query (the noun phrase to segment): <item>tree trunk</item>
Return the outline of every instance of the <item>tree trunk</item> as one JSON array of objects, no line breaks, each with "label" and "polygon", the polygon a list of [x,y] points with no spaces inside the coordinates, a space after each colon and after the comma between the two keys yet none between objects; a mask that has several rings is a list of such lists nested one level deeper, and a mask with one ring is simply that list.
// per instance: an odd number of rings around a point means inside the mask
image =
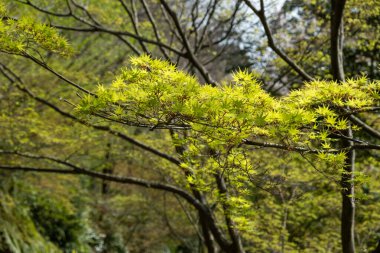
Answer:
[{"label": "tree trunk", "polygon": [[204,242],[206,246],[207,250],[208,253],[216,253],[217,251],[216,252],[215,242],[208,228],[207,223],[205,219],[202,215],[203,214],[199,213],[200,223],[202,231]]},{"label": "tree trunk", "polygon": [[[341,177],[341,188],[342,202],[341,225],[341,233],[342,253],[355,253],[354,229],[355,213],[354,182],[353,184],[355,165],[355,150],[350,149],[353,145],[352,141],[342,141],[343,146],[349,149],[345,163],[344,170]],[[345,80],[343,60],[343,53],[344,31],[343,16],[346,0],[331,0],[331,32],[330,37],[331,49],[331,72],[335,81],[340,82],[344,82]],[[347,137],[352,138],[352,130],[351,127],[344,133]]]},{"label": "tree trunk", "polygon": [[[223,202],[222,205],[224,211],[224,215],[229,235],[232,241],[232,243],[230,246],[229,252],[234,253],[245,253],[240,235],[235,223],[230,216],[227,205]],[[220,194],[225,196],[226,200],[229,198],[229,194],[227,188],[226,183],[221,173],[216,173],[215,176],[218,188]]]},{"label": "tree trunk", "polygon": [[343,48],[344,36],[343,13],[346,0],[331,0],[331,22],[330,39],[331,49],[330,47],[331,53],[331,70],[334,80],[340,82],[345,80],[343,60]]},{"label": "tree trunk", "polygon": [[[105,174],[113,174],[113,169],[110,167],[109,162],[110,158],[110,154],[111,144],[109,143],[107,143],[107,149],[105,157],[105,162],[107,165],[106,167],[102,169],[102,173]],[[102,186],[101,191],[103,195],[105,195],[109,193],[110,188],[110,184],[107,180],[103,179],[102,182]]]},{"label": "tree trunk", "polygon": [[[355,217],[355,208],[354,187],[353,178],[354,180],[355,158],[355,150],[351,150],[347,155],[346,161],[346,165],[342,174],[341,183],[342,191],[341,189],[342,199],[342,203],[341,226],[341,231],[342,253],[354,253],[355,251],[354,231]],[[353,145],[352,141],[346,141],[345,144],[346,147]],[[350,128],[347,132],[348,132],[348,136],[352,137],[352,132]]]}]

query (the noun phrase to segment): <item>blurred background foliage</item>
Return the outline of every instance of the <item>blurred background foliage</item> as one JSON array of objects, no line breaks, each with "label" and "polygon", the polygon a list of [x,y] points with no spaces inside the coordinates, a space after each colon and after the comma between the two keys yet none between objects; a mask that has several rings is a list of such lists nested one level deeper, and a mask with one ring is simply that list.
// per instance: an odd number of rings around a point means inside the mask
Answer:
[{"label": "blurred background foliage", "polygon": [[[122,67],[129,66],[129,56],[144,53],[169,60],[182,70],[194,75],[202,82],[230,80],[232,71],[245,68],[251,70],[268,92],[275,96],[281,96],[301,86],[303,81],[297,73],[270,51],[258,20],[240,1],[219,0],[201,1],[195,0],[167,1],[174,10],[196,57],[204,68],[198,68],[187,52],[180,34],[159,1],[63,0],[5,0],[6,11],[0,29],[2,39],[14,35],[13,41],[19,40],[30,48],[29,53],[68,79],[91,91],[101,84],[111,83]],[[205,252],[198,214],[190,205],[173,194],[104,181],[84,176],[20,172],[0,170],[0,252],[7,252]],[[320,162],[315,170],[311,156],[307,162],[301,155],[278,150],[252,148],[251,159],[256,161],[255,176],[246,183],[254,209],[249,215],[253,221],[251,229],[242,237],[248,252],[340,252],[340,194],[339,175]],[[54,156],[97,172],[137,177],[184,186],[187,181],[176,166],[105,131],[98,130],[66,117],[30,96],[0,75],[0,149]],[[280,3],[276,1],[265,1],[273,34],[280,47],[310,74],[317,79],[331,79],[329,64],[329,3],[325,1],[284,0]],[[348,0],[346,8],[345,19],[345,69],[348,77],[366,76],[370,79],[380,79],[379,59],[380,55],[379,33],[380,5],[379,0],[363,1]],[[357,153],[356,201],[357,209],[355,238],[359,252],[368,252],[375,248],[380,237],[380,195],[379,152],[362,150]],[[15,72],[22,80],[21,88],[25,87],[36,96],[56,106],[62,111],[71,112],[82,96],[61,79],[39,65],[21,57],[2,53],[0,63]],[[91,123],[112,128],[173,156],[177,155],[170,133],[135,127],[126,127],[100,119],[91,119]],[[22,17],[55,26],[49,40],[32,46],[28,33],[23,37],[13,31],[14,27],[5,25],[6,16],[18,19]],[[7,154],[0,154],[0,164],[65,168],[50,161]],[[360,113],[375,128],[380,129],[379,114]],[[359,138],[371,140],[370,136],[364,132],[358,132]],[[58,44],[54,34],[65,39]],[[63,55],[53,53],[63,48]],[[209,195],[210,202],[217,200]]]}]

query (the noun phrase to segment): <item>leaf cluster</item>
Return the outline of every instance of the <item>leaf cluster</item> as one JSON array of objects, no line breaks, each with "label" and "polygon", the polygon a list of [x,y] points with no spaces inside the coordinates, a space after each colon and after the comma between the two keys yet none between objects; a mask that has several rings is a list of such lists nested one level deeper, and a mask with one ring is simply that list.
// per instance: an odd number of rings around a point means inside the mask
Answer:
[{"label": "leaf cluster", "polygon": [[14,19],[6,17],[6,10],[3,5],[0,10],[0,50],[10,54],[17,54],[21,55],[38,53],[40,49],[50,52],[58,54],[62,56],[67,56],[72,55],[73,51],[67,40],[58,33],[57,30],[45,24],[35,21],[35,19],[25,16],[18,19]]}]

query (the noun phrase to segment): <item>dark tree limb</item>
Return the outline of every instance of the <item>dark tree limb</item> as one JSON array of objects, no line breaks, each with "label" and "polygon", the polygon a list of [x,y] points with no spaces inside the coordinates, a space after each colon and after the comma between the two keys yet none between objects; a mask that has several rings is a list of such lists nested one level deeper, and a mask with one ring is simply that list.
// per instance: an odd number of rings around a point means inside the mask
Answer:
[{"label": "dark tree limb", "polygon": [[0,150],[0,154],[11,154],[34,159],[38,159],[49,160],[71,168],[71,170],[63,169],[56,169],[16,166],[0,165],[0,169],[7,170],[16,170],[37,172],[50,173],[77,174],[85,175],[96,178],[126,184],[138,185],[143,187],[167,191],[175,194],[185,199],[190,204],[197,209],[201,217],[206,223],[208,228],[212,231],[214,235],[217,235],[217,240],[221,248],[227,249],[231,248],[228,242],[221,233],[222,233],[218,227],[214,218],[208,207],[202,202],[198,200],[197,196],[193,197],[184,190],[175,186],[159,183],[160,182],[148,181],[143,179],[131,177],[123,177],[107,174],[97,172],[82,168],[69,162],[68,161],[49,156],[31,154],[14,151],[4,151]]},{"label": "dark tree limb", "polygon": [[64,76],[53,69],[45,63],[31,55],[25,53],[21,56],[23,56],[28,59],[29,59],[39,65],[43,68],[47,70],[56,76],[60,79],[64,81],[74,87],[86,93],[91,95],[96,96],[95,94],[89,91],[78,84],[70,80]]},{"label": "dark tree limb", "polygon": [[331,69],[334,80],[341,82],[343,82],[345,79],[343,64],[343,45],[344,37],[343,14],[346,0],[331,0],[331,21],[330,40],[331,46],[330,44],[331,56]]},{"label": "dark tree limb", "polygon": [[198,210],[204,210],[204,206],[197,200],[185,191],[177,187],[171,185],[163,184],[158,182],[145,180],[140,178],[128,177],[124,177],[101,173],[77,167],[74,169],[68,169],[46,168],[41,168],[21,166],[7,165],[0,165],[0,170],[17,171],[31,172],[46,173],[69,174],[73,174],[86,175],[91,177],[114,182],[125,184],[137,185],[142,187],[156,189],[165,191],[173,193],[183,198],[190,204]]},{"label": "dark tree limb", "polygon": [[[73,14],[72,10],[69,17],[72,17],[87,27],[72,27],[50,24],[50,26],[61,30],[65,30],[78,32],[95,33],[104,33],[116,36],[123,41],[126,45],[132,49],[135,53],[140,54],[138,49],[129,42],[124,39],[125,38],[121,39],[123,35],[124,36],[132,38],[142,42],[162,47],[168,50],[173,52],[178,55],[183,56],[184,54],[180,51],[170,46],[159,41],[154,40],[146,38],[130,32],[126,31],[115,31],[95,23],[91,23]],[[41,8],[38,9],[33,5],[30,6],[41,12],[50,15],[56,16],[56,13],[52,13],[48,11]],[[6,17],[6,19],[18,20],[16,18],[10,17]],[[26,4],[26,3],[20,0],[20,3]]]},{"label": "dark tree limb", "polygon": [[[221,247],[228,249],[229,245],[226,239],[222,234],[221,231],[216,230],[212,231],[210,227],[208,226],[208,222],[202,214],[198,212],[200,224],[204,241],[205,244],[209,253],[213,253],[217,252],[214,237]],[[192,191],[194,196],[202,203],[207,207],[207,201],[205,195],[200,192],[194,184],[190,183],[190,187]],[[182,145],[174,144],[176,152],[182,157],[186,148]],[[195,175],[190,169],[183,169],[184,174],[186,177]],[[170,135],[174,141],[174,131],[170,129]],[[210,213],[213,215],[212,209],[208,208]]]},{"label": "dark tree limb", "polygon": [[[343,253],[355,253],[355,247],[354,233],[355,225],[355,198],[354,185],[353,181],[354,179],[355,161],[356,153],[354,148],[355,146],[357,150],[362,144],[355,144],[351,141],[347,140],[343,142],[344,147],[348,147],[352,148],[348,151],[346,160],[344,170],[341,177],[341,183],[342,191],[341,189],[342,199],[341,228],[341,236]],[[351,127],[347,132],[350,137],[352,136],[352,132]]]},{"label": "dark tree limb", "polygon": [[186,55],[189,60],[200,73],[207,83],[213,86],[216,86],[216,83],[201,63],[197,58],[191,48],[190,43],[185,33],[182,28],[179,20],[176,14],[165,0],[160,0],[160,2],[164,8],[170,16],[173,21],[176,28],[181,38],[184,47],[185,47],[186,51]]},{"label": "dark tree limb", "polygon": [[295,71],[305,80],[308,81],[315,79],[308,74],[293,60],[283,51],[279,48],[275,42],[265,14],[264,1],[260,0],[260,10],[255,7],[254,6],[250,0],[243,0],[246,4],[256,15],[259,18],[262,25],[264,29],[266,37],[267,37],[268,45],[278,56],[282,59]]},{"label": "dark tree limb", "polygon": [[[355,253],[355,206],[354,183],[353,184],[355,167],[355,150],[353,149],[354,143],[348,140],[343,140],[342,143],[344,148],[349,149],[346,160],[344,170],[341,177],[341,188],[342,202],[341,225],[341,235],[342,253]],[[340,83],[345,81],[343,61],[343,47],[344,35],[343,16],[346,0],[331,0],[331,11],[330,44],[331,71],[334,80]],[[351,126],[344,135],[345,135],[351,138],[353,137]]]},{"label": "dark tree limb", "polygon": [[[137,36],[141,36],[139,31],[138,24],[137,19],[136,21],[136,16],[134,12],[130,10],[124,1],[125,0],[119,0],[119,1],[123,7],[129,18],[132,24],[134,31]],[[149,50],[147,48],[144,43],[140,40],[138,40],[139,43],[141,47],[145,53],[150,54]]]},{"label": "dark tree limb", "polygon": [[[230,249],[229,249],[231,253],[243,253],[245,252],[239,232],[236,227],[236,225],[232,218],[230,217],[229,208],[227,204],[222,201],[222,205],[224,213],[224,216],[229,234],[232,241],[232,244],[230,245]],[[215,178],[217,185],[219,193],[225,198],[225,201],[229,199],[229,194],[225,180],[221,172],[215,174]]]},{"label": "dark tree limb", "polygon": [[216,10],[216,6],[219,4],[218,0],[213,0],[215,1],[210,1],[208,8],[207,7],[205,18],[202,20],[206,20],[205,26],[204,26],[200,35],[198,41],[195,41],[194,53],[195,55],[203,43],[203,41],[205,38],[208,31],[208,28],[211,22],[211,20]]},{"label": "dark tree limb", "polygon": [[[91,127],[97,130],[104,131],[112,135],[130,143],[144,150],[164,159],[180,167],[181,162],[176,158],[160,151],[135,139],[128,136],[123,133],[117,131],[108,126],[103,126],[90,124],[83,120],[78,118],[71,114],[60,109],[60,108],[46,100],[36,95],[24,86],[22,81],[17,75],[17,81],[15,80],[0,68],[0,70],[9,81],[13,84],[20,90],[25,93],[30,97],[35,100],[47,106],[55,111],[61,115],[85,126]],[[1,64],[0,66],[2,67],[5,65]],[[20,84],[16,83],[20,81]]]},{"label": "dark tree limb", "polygon": [[[140,0],[141,4],[142,3],[144,10],[147,15],[149,21],[151,25],[157,41],[161,43],[162,41],[160,34],[157,27],[156,22],[145,0]],[[162,46],[159,46],[159,48],[162,53],[166,59],[170,61],[170,57]]]},{"label": "dark tree limb", "polygon": [[29,0],[23,1],[19,0],[15,0],[18,2],[22,4],[28,5],[37,10],[44,13],[52,16],[61,17],[71,17],[72,15],[72,9],[71,11],[70,7],[67,13],[59,13],[51,12],[40,7],[34,4]]},{"label": "dark tree limb", "polygon": [[362,127],[365,132],[378,139],[380,139],[380,132],[376,130],[367,124],[359,118],[353,115],[350,115],[349,118],[352,122],[361,127]]},{"label": "dark tree limb", "polygon": [[[68,113],[61,110],[61,109],[47,101],[35,95],[29,90],[24,86],[17,83],[18,82],[22,84],[22,80],[18,76],[11,72],[11,76],[6,73],[1,67],[0,70],[4,75],[11,83],[16,85],[17,88],[24,92],[32,98],[41,103],[49,107],[63,116],[71,119],[83,125],[91,127],[95,129],[104,131],[115,136],[124,140],[140,148],[166,160],[180,167],[181,167],[181,161],[167,154],[153,148],[130,137],[107,126],[92,125]],[[197,208],[201,219],[207,231],[211,231],[221,248],[229,248],[230,244],[223,234],[220,228],[218,227],[217,222],[211,211],[209,207],[206,206],[204,196],[195,189],[193,189],[193,193],[195,197],[200,204],[203,210]],[[17,81],[11,77],[16,76]],[[67,163],[66,166],[71,166],[72,164]]]}]

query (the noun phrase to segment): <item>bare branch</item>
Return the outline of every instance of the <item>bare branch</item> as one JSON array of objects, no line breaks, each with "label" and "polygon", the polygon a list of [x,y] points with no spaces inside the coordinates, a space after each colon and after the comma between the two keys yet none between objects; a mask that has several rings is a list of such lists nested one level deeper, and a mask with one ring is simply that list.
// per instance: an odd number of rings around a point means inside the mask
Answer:
[{"label": "bare branch", "polygon": [[[218,0],[214,0],[213,4],[207,8],[205,17],[207,17],[207,20],[205,25],[202,30],[202,32],[199,38],[199,40],[195,42],[196,44],[194,49],[194,53],[196,53],[201,46],[208,30],[208,26],[210,25],[211,21],[212,18],[215,12],[217,4],[218,4]],[[212,2],[213,1],[210,1],[210,5]],[[207,15],[208,11],[210,13]]]},{"label": "bare branch", "polygon": [[[74,1],[75,0],[70,0],[73,4],[74,6],[83,11],[86,15],[94,24],[99,25],[101,24],[90,14],[90,12],[83,6],[82,6]],[[71,11],[73,17],[75,18],[75,15]],[[69,2],[68,4],[69,8],[70,8]]]},{"label": "bare branch", "polygon": [[330,49],[331,55],[331,69],[334,80],[339,81],[344,81],[345,79],[343,64],[343,42],[344,38],[343,34],[344,30],[343,25],[343,14],[345,6],[346,0],[331,0],[331,26],[330,35],[331,51]]},{"label": "bare branch", "polygon": [[46,173],[71,174],[87,175],[91,177],[124,184],[138,185],[143,187],[161,190],[173,193],[183,198],[190,204],[196,208],[196,209],[204,212],[204,206],[196,199],[189,194],[185,191],[177,187],[170,185],[164,184],[157,182],[145,180],[140,178],[128,177],[124,177],[101,173],[77,167],[74,169],[69,170],[67,169],[45,168],[27,167],[22,166],[18,166],[0,165],[0,170],[19,171],[31,172]]},{"label": "bare branch", "polygon": [[260,20],[260,21],[263,26],[268,42],[268,46],[282,59],[295,71],[306,81],[310,81],[314,79],[308,74],[294,61],[283,51],[278,47],[274,41],[272,33],[268,23],[267,20],[264,9],[264,4],[263,0],[260,1],[261,9],[259,10],[253,6],[253,5],[250,0],[243,0],[246,4],[256,15]]},{"label": "bare branch", "polygon": [[380,150],[380,145],[372,144],[354,144],[353,146],[352,144],[352,149],[357,150]]},{"label": "bare branch", "polygon": [[174,48],[169,45],[165,44],[161,42],[145,38],[129,32],[125,31],[119,31],[111,30],[107,28],[98,26],[93,26],[89,28],[75,27],[69,27],[57,25],[50,25],[58,29],[73,31],[80,32],[100,32],[107,33],[113,35],[125,36],[133,38],[137,40],[140,40],[147,43],[162,47],[177,54],[177,55],[184,56],[184,53],[183,53],[177,49]]},{"label": "bare branch", "polygon": [[[156,22],[145,0],[140,0],[147,15],[149,22],[150,22],[154,33],[157,41],[161,43],[161,37],[158,31],[158,29],[156,25]],[[165,50],[162,46],[159,46],[159,48],[162,53],[167,60],[170,60],[170,58],[167,54]]]},{"label": "bare branch", "polygon": [[39,65],[45,69],[52,73],[60,79],[66,82],[76,88],[86,93],[91,95],[96,96],[95,94],[87,90],[81,86],[65,77],[61,74],[57,72],[45,63],[31,55],[25,53],[21,56],[23,56],[26,58],[31,60]]},{"label": "bare branch", "polygon": [[67,13],[59,13],[51,12],[42,8],[41,8],[34,4],[29,0],[26,0],[26,2],[19,0],[15,0],[18,2],[23,4],[28,5],[41,12],[52,16],[63,17],[70,17],[72,16],[72,12],[70,8]]},{"label": "bare branch", "polygon": [[[89,27],[72,27],[50,24],[51,27],[58,29],[79,32],[91,32],[89,33],[101,32],[113,35],[120,39],[122,35],[144,42],[155,45],[160,46],[169,50],[181,56],[185,55],[180,51],[170,46],[159,41],[152,40],[127,31],[118,31],[112,30],[100,25],[97,21],[94,25],[94,23],[90,23],[87,21],[73,14],[70,8],[70,16],[66,17],[72,17]],[[141,54],[138,49],[124,39],[121,40],[136,53]],[[56,13],[50,13],[49,11],[39,8],[37,9],[35,5],[30,5],[35,9],[47,14],[55,16],[58,14]],[[10,17],[5,17],[8,19],[17,20],[17,19]],[[25,2],[19,1],[22,3],[26,4]],[[89,12],[88,15],[92,15]]]},{"label": "bare branch", "polygon": [[[137,36],[140,36],[139,29],[138,30],[138,25],[137,21],[135,17],[135,13],[132,13],[132,12],[125,3],[124,0],[119,0],[119,1],[123,7],[125,11],[129,17],[130,20],[132,24],[134,30]],[[149,54],[149,51],[141,40],[138,40],[139,43],[144,52]]]},{"label": "bare branch", "polygon": [[[87,122],[83,120],[78,118],[71,114],[62,110],[48,101],[42,98],[37,96],[24,86],[17,84],[15,80],[7,74],[0,68],[0,70],[6,77],[11,83],[15,84],[17,88],[28,95],[32,98],[41,103],[47,106],[63,116],[71,119],[83,125],[91,127],[98,130],[104,131],[112,135],[122,139],[144,150],[149,152],[170,162],[178,166],[182,163],[177,159],[150,146],[126,135],[123,133],[117,131],[108,126],[94,125]],[[21,81],[19,77],[17,78]]]},{"label": "bare branch", "polygon": [[[242,244],[241,237],[236,227],[236,225],[232,218],[231,219],[227,204],[223,201],[222,200],[222,205],[225,219],[229,234],[232,240],[232,243],[231,248],[232,248],[234,252],[244,252],[243,246]],[[229,192],[228,192],[226,183],[223,177],[222,173],[218,172],[219,173],[215,173],[215,178],[218,188],[218,190],[221,196],[223,196],[227,199],[229,199]]]},{"label": "bare branch", "polygon": [[367,133],[376,138],[380,139],[380,132],[379,132],[373,128],[357,117],[353,115],[350,115],[349,118],[352,122],[363,128]]},{"label": "bare branch", "polygon": [[339,150],[334,149],[326,150],[322,150],[312,149],[301,147],[293,146],[289,146],[282,144],[275,143],[261,142],[247,140],[243,140],[243,144],[248,145],[256,146],[261,147],[266,147],[279,149],[291,151],[295,151],[305,153],[321,153],[319,152],[335,153],[339,151]]},{"label": "bare branch", "polygon": [[210,75],[194,54],[192,50],[189,42],[182,28],[178,18],[175,12],[173,11],[165,0],[160,0],[160,2],[165,9],[171,17],[175,25],[180,36],[187,53],[186,56],[188,57],[189,61],[191,61],[194,66],[200,73],[207,83],[208,83],[213,86],[216,86],[216,82],[212,79]]}]

